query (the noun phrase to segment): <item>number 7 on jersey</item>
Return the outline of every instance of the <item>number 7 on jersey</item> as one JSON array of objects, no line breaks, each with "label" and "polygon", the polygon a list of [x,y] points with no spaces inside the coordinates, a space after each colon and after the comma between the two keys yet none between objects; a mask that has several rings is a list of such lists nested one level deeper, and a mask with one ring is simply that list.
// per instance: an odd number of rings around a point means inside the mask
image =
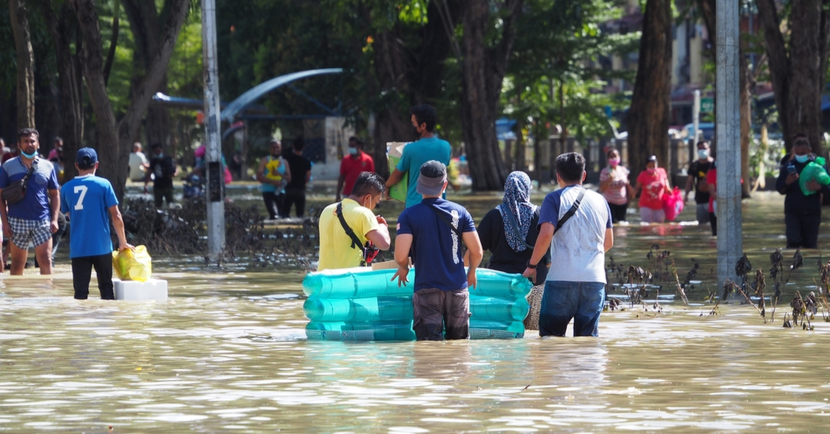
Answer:
[{"label": "number 7 on jersey", "polygon": [[83,202],[86,194],[88,190],[87,186],[79,185],[74,187],[73,192],[76,193],[80,193],[78,200],[74,207],[74,210],[83,210]]}]

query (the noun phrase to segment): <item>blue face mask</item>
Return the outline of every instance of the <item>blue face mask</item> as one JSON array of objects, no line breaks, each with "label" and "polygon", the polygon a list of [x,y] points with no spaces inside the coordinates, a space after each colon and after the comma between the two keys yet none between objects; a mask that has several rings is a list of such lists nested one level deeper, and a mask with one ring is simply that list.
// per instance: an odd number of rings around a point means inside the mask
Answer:
[{"label": "blue face mask", "polygon": [[37,152],[36,151],[30,154],[29,154],[25,152],[21,149],[21,154],[28,159],[33,159],[37,154]]},{"label": "blue face mask", "polygon": [[350,155],[357,155],[358,151],[358,149],[353,147],[349,147],[348,150]]},{"label": "blue face mask", "polygon": [[797,155],[795,156],[795,160],[800,163],[806,163],[809,159],[809,154],[804,154],[806,155]]}]

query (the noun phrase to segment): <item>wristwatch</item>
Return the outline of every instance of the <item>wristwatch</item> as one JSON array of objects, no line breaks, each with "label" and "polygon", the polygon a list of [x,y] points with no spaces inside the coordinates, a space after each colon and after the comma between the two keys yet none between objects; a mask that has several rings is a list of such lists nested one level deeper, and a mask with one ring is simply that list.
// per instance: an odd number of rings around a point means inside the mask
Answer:
[{"label": "wristwatch", "polygon": [[528,260],[526,266],[530,269],[536,269],[538,264],[532,264],[531,265],[530,260]]}]

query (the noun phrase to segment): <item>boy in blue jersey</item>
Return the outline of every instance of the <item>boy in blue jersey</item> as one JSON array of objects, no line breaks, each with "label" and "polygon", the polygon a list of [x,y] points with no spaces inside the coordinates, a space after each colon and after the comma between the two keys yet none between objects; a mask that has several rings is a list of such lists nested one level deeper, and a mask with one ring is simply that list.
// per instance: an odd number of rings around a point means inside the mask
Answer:
[{"label": "boy in blue jersey", "polygon": [[393,186],[400,182],[405,174],[409,173],[407,195],[405,203],[406,208],[421,203],[422,197],[417,190],[420,169],[425,162],[432,160],[436,160],[445,166],[449,165],[451,156],[451,147],[449,143],[434,136],[433,131],[437,123],[437,116],[435,111],[431,106],[423,104],[410,107],[412,134],[418,139],[414,142],[410,143],[404,147],[399,163],[390,175],[386,183],[387,191]]},{"label": "boy in blue jersey", "polygon": [[[447,186],[447,174],[445,165],[432,159],[420,167],[416,190],[424,197],[420,203],[405,209],[398,218],[395,255],[399,268],[392,279],[399,278],[399,285],[408,283],[408,258],[411,250],[413,263],[417,270],[413,298],[413,327],[417,340],[468,339],[470,311],[468,287],[476,287],[476,269],[483,256],[483,249],[471,216],[463,206],[440,198]],[[470,251],[469,268],[465,274],[461,242]]]},{"label": "boy in blue jersey", "polygon": [[79,175],[65,184],[61,190],[61,212],[69,214],[70,225],[70,257],[72,262],[73,282],[75,292],[74,299],[87,299],[92,267],[96,272],[101,298],[110,300],[114,299],[112,276],[112,244],[108,212],[119,240],[119,250],[133,249],[126,239],[122,217],[118,207],[118,201],[109,180],[94,175],[99,163],[96,151],[91,148],[82,148],[77,152],[76,165]]}]

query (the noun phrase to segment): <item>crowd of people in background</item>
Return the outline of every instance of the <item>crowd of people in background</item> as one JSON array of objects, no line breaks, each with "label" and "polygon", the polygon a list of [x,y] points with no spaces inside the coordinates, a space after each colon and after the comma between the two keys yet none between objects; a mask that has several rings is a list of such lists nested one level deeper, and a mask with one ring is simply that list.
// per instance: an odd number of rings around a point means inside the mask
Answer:
[{"label": "crowd of people in background", "polygon": [[[469,288],[476,286],[476,272],[487,250],[491,254],[485,268],[526,275],[543,294],[538,319],[540,335],[564,336],[568,324],[573,321],[574,336],[597,336],[605,289],[605,254],[614,244],[612,224],[627,222],[629,202],[639,196],[639,214],[642,223],[665,223],[666,198],[673,194],[669,177],[654,155],[648,158],[633,186],[618,149],[606,149],[607,166],[600,172],[597,192],[582,187],[587,175],[583,155],[571,152],[560,155],[555,163],[557,189],[546,196],[540,207],[531,201],[532,183],[527,173],[516,171],[507,176],[501,203],[485,214],[477,226],[464,206],[446,199],[451,145],[435,135],[436,115],[432,106],[417,105],[410,110],[413,140],[402,149],[401,158],[386,181],[376,173],[373,158],[363,151],[363,142],[355,136],[349,139],[348,154],[342,157],[334,202],[322,210],[319,221],[319,271],[371,264],[378,252],[390,249],[392,242],[386,218],[373,212],[389,190],[406,179],[405,210],[397,217],[393,278],[400,286],[409,284],[409,267],[419,267],[413,283],[414,329],[418,340],[465,339],[469,337]],[[117,236],[119,250],[131,249],[111,183],[95,175],[100,163],[95,149],[81,148],[73,163],[79,175],[70,180],[63,179],[64,166],[63,139],[56,137],[46,159],[41,156],[39,132],[26,127],[9,149],[0,138],[3,152],[0,174],[0,218],[5,256],[11,254],[11,275],[21,275],[31,246],[42,274],[52,273],[53,237],[70,223],[70,249],[76,299],[87,299],[91,269],[98,273],[101,298],[112,299],[110,220]],[[800,134],[794,137],[792,152],[782,158],[775,189],[786,197],[784,206],[787,248],[817,248],[822,195],[830,195],[830,185],[806,177],[805,170],[818,162],[807,137]],[[261,185],[263,201],[270,219],[289,217],[292,206],[298,218],[306,214],[306,188],[311,178],[312,163],[303,155],[305,141],[295,138],[287,151],[277,139],[270,141],[268,155],[260,160],[255,178]],[[717,164],[708,141],[697,142],[697,158],[690,163],[682,201],[688,203],[693,192],[697,224],[710,224],[713,237],[717,235]],[[180,168],[160,143],[151,145],[149,159],[135,142],[129,160],[129,179],[144,184],[145,194],[151,181],[155,207],[174,204],[173,181]],[[196,149],[193,174],[205,176],[205,146]],[[225,184],[232,178],[223,158]]]}]

